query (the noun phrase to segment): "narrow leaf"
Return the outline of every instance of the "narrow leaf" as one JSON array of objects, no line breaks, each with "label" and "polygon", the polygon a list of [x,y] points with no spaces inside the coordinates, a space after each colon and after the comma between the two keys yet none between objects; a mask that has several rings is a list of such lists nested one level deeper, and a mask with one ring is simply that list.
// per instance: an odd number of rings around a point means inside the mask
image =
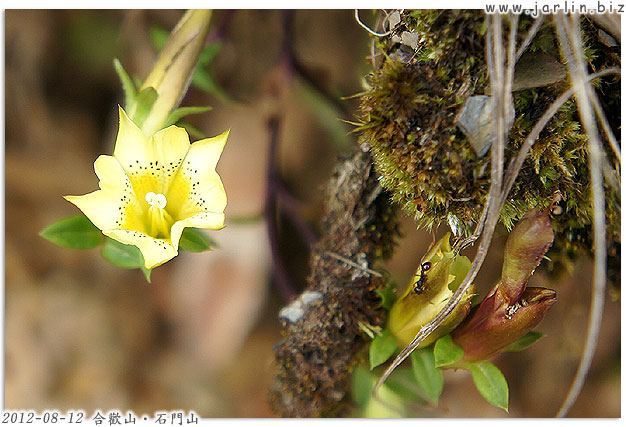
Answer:
[{"label": "narrow leaf", "polygon": [[116,266],[121,268],[132,269],[144,267],[145,263],[142,255],[139,249],[133,245],[127,245],[110,238],[107,238],[101,252],[102,256]]},{"label": "narrow leaf", "polygon": [[204,133],[194,126],[186,122],[180,121],[177,124],[177,125],[184,128],[193,139],[196,140],[203,139],[207,137]]},{"label": "narrow leaf", "polygon": [[90,249],[99,246],[104,241],[104,237],[98,228],[94,226],[86,216],[82,215],[77,215],[57,221],[39,233],[44,238],[55,244],[65,248],[76,249]]},{"label": "narrow leaf", "polygon": [[508,412],[508,407],[509,393],[507,381],[501,371],[494,365],[487,361],[479,361],[481,362],[468,363],[464,366],[471,372],[475,385],[482,396],[491,404],[503,409]]},{"label": "narrow leaf", "polygon": [[448,334],[438,339],[435,344],[434,349],[434,358],[436,367],[440,367],[452,364],[460,360],[463,356],[463,349],[455,344],[452,340],[451,336]]},{"label": "narrow leaf", "polygon": [[123,67],[120,61],[116,57],[113,62],[115,70],[120,80],[124,94],[125,100],[125,109],[128,110],[130,105],[134,103],[136,96],[136,89],[130,77],[126,72]]},{"label": "narrow leaf", "polygon": [[216,244],[213,240],[206,236],[201,230],[194,228],[185,228],[181,236],[179,243],[179,248],[185,251],[194,252],[201,252],[209,250],[213,248]]},{"label": "narrow leaf", "polygon": [[370,363],[370,369],[372,369],[387,361],[393,354],[397,347],[397,343],[391,334],[387,331],[383,331],[383,333],[375,338],[370,345],[369,353]]},{"label": "narrow leaf", "polygon": [[235,101],[221,86],[216,83],[209,70],[203,67],[198,67],[195,74],[193,76],[192,85],[197,88],[213,95],[217,97],[221,102],[226,103],[230,103]]},{"label": "narrow leaf", "polygon": [[146,266],[141,266],[141,269],[148,283],[151,283],[151,275],[152,269],[148,269],[144,267]]},{"label": "narrow leaf", "polygon": [[129,112],[129,115],[133,122],[139,126],[143,123],[148,115],[152,109],[158,97],[157,91],[152,87],[147,87],[142,89],[136,97],[135,109],[131,116]]},{"label": "narrow leaf", "polygon": [[210,64],[222,48],[222,43],[218,42],[214,42],[206,45],[203,49],[201,53],[198,61],[200,65],[206,65]]},{"label": "narrow leaf", "polygon": [[156,27],[149,28],[149,35],[151,40],[153,44],[157,50],[161,50],[165,44],[168,36],[169,36],[169,32],[164,29]]},{"label": "narrow leaf", "polygon": [[438,404],[439,398],[442,392],[444,383],[442,371],[435,367],[435,361],[433,347],[426,347],[428,348],[419,349],[413,352],[410,356],[412,363],[413,374],[417,383],[427,396],[433,403]]},{"label": "narrow leaf", "polygon": [[538,340],[544,336],[544,334],[535,331],[531,331],[513,343],[503,349],[502,351],[513,352],[521,351],[527,348]]},{"label": "narrow leaf", "polygon": [[177,108],[171,112],[166,121],[165,127],[176,123],[183,117],[187,115],[194,114],[198,114],[206,112],[213,108],[210,106],[189,106],[185,107],[181,107]]}]

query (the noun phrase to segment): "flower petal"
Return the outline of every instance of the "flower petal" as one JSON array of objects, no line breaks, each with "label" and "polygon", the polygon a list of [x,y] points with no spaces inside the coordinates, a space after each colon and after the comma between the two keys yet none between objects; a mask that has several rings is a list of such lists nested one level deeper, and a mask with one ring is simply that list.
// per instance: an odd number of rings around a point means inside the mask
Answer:
[{"label": "flower petal", "polygon": [[191,227],[216,230],[221,229],[225,227],[224,221],[225,217],[223,213],[215,213],[208,212],[204,213],[200,213],[186,219],[174,223],[171,230],[171,241],[173,246],[178,247],[179,240],[185,227]]},{"label": "flower petal", "polygon": [[121,107],[119,107],[119,128],[117,136],[113,155],[115,156],[127,172],[129,172],[129,165],[134,165],[136,160],[145,160],[148,149],[148,140],[141,131],[132,121]]},{"label": "flower petal", "polygon": [[80,196],[64,196],[64,198],[78,207],[91,221],[95,226],[102,230],[118,227],[121,217],[122,204],[118,196],[104,190],[98,190],[88,194]]},{"label": "flower petal", "polygon": [[198,141],[192,144],[184,160],[167,193],[167,198],[169,205],[168,209],[176,220],[182,220],[203,212],[223,213],[227,202],[227,197],[219,175],[214,171],[229,134],[229,130],[218,136]]},{"label": "flower petal", "polygon": [[114,154],[129,177],[138,200],[143,200],[146,193],[151,192],[165,194],[178,170],[190,146],[188,134],[184,129],[176,126],[171,126],[158,132],[148,140],[137,126],[129,119],[124,110],[120,108],[120,126],[116,143]]},{"label": "flower petal", "polygon": [[103,230],[104,234],[122,243],[135,245],[139,248],[144,258],[146,268],[151,269],[158,266],[175,257],[178,253],[177,246],[173,246],[169,241],[162,239],[156,239],[138,231],[128,230]]},{"label": "flower petal", "polygon": [[120,164],[114,157],[101,155],[94,164],[95,171],[100,180],[99,185],[101,189],[83,196],[66,196],[65,199],[76,205],[96,226],[102,230],[114,228],[130,228],[143,231],[144,226],[140,219],[142,214],[141,208],[137,201],[129,180]]}]

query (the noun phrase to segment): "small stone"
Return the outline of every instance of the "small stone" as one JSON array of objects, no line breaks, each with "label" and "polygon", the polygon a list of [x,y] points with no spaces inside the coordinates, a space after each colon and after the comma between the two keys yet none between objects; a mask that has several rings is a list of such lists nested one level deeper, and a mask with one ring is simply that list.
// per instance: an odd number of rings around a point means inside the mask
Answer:
[{"label": "small stone", "polygon": [[515,72],[512,87],[512,92],[538,87],[549,86],[565,79],[567,75],[565,68],[556,58],[549,54],[541,52],[529,53],[522,55],[515,67]]},{"label": "small stone", "polygon": [[[492,142],[492,108],[491,97],[484,95],[478,95],[468,98],[459,115],[457,121],[457,125],[467,138],[479,157],[483,157],[488,152]],[[510,109],[511,113],[507,119],[506,127],[511,127],[515,116],[514,108],[512,104]]]}]

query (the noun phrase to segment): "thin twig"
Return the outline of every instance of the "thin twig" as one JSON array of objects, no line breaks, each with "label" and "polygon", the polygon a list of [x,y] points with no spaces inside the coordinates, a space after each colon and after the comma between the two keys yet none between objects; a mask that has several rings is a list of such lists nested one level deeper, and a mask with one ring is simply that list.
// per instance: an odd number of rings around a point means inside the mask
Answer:
[{"label": "thin twig", "polygon": [[364,28],[367,32],[375,36],[380,37],[384,37],[392,33],[390,32],[392,31],[387,31],[384,33],[379,33],[375,31],[372,30],[360,20],[359,15],[358,9],[354,10],[355,19],[360,26]]},{"label": "thin twig", "polygon": [[278,145],[280,121],[279,116],[271,116],[267,123],[268,129],[270,136],[268,168],[267,183],[265,203],[265,216],[268,236],[270,247],[274,278],[278,289],[285,301],[289,301],[293,299],[297,293],[289,278],[281,257],[278,243],[277,216],[276,193],[274,187],[276,179],[276,154]]},{"label": "thin twig", "polygon": [[621,185],[618,171],[610,164],[605,152],[602,152],[602,170],[604,178],[609,186],[614,190],[617,200],[621,200]]},{"label": "thin twig", "polygon": [[588,94],[590,95],[590,99],[599,122],[603,131],[606,136],[610,146],[619,164],[621,164],[621,158],[620,147],[611,129],[605,114],[601,106],[595,91],[592,91]]},{"label": "thin twig", "polygon": [[279,206],[284,212],[286,216],[296,229],[298,233],[306,243],[310,251],[317,242],[317,237],[312,228],[303,217],[301,213],[300,202],[291,194],[280,180],[274,180],[274,186],[275,196]]},{"label": "thin twig", "polygon": [[533,24],[529,30],[524,40],[517,51],[515,61],[516,63],[520,59],[523,54],[530,43],[531,43],[539,29],[542,23],[543,23],[544,15],[540,14],[535,20]]},{"label": "thin twig", "polygon": [[382,277],[384,276],[380,273],[376,271],[366,267],[364,267],[353,261],[340,255],[330,251],[325,252],[330,256],[347,264],[362,271],[366,272],[377,277]]},{"label": "thin twig", "polygon": [[583,353],[573,382],[565,399],[558,412],[556,417],[564,417],[569,411],[579,395],[590,368],[598,340],[604,305],[604,297],[606,285],[606,268],[607,254],[605,228],[605,202],[601,168],[602,164],[602,146],[599,140],[598,130],[594,121],[592,107],[589,94],[592,90],[586,78],[585,64],[582,55],[583,50],[579,26],[578,15],[571,15],[568,20],[563,14],[559,13],[553,17],[555,22],[560,45],[566,59],[576,96],[579,112],[583,126],[589,138],[589,160],[590,182],[592,193],[594,253],[594,266],[590,314]]}]

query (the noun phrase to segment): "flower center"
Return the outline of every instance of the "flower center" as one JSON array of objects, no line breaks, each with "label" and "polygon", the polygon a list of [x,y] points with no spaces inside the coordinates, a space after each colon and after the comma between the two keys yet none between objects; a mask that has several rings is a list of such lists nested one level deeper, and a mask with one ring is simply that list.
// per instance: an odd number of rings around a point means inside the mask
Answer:
[{"label": "flower center", "polygon": [[173,223],[173,219],[165,209],[167,202],[165,195],[152,192],[148,192],[144,197],[149,205],[148,214],[149,234],[155,238],[169,238],[171,225]]},{"label": "flower center", "polygon": [[148,192],[145,197],[147,202],[150,206],[157,207],[163,209],[164,209],[167,203],[167,201],[166,197],[162,194],[157,194],[153,192]]}]

